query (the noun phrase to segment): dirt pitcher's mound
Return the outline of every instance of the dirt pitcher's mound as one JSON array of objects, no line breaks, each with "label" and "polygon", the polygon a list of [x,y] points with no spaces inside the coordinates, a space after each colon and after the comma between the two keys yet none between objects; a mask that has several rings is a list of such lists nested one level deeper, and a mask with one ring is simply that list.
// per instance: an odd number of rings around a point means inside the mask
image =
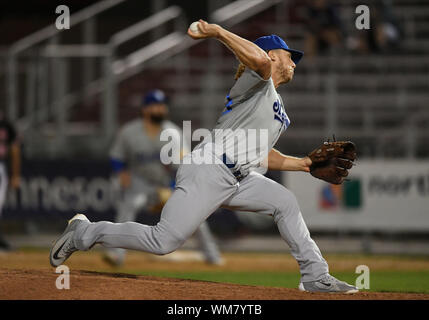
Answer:
[{"label": "dirt pitcher's mound", "polygon": [[159,300],[164,299],[177,300],[181,299],[200,300],[207,299],[211,300],[222,299],[256,300],[261,299],[267,300],[320,299],[429,299],[429,295],[422,294],[376,293],[362,292],[354,295],[334,294],[312,294],[299,292],[297,289],[277,288],[258,286],[250,286],[189,280],[143,276],[137,276],[126,274],[115,274],[84,271],[73,271],[70,275],[70,290],[60,290],[56,288],[56,281],[58,276],[53,269],[43,270],[22,270],[0,269],[0,299],[150,299]]}]

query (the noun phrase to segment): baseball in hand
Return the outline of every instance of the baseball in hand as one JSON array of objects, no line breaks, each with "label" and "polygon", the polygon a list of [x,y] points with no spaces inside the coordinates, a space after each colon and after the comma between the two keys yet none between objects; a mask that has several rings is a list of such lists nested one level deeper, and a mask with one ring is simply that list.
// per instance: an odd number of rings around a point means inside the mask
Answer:
[{"label": "baseball in hand", "polygon": [[192,33],[197,34],[201,32],[199,30],[198,27],[199,22],[197,21],[195,22],[193,22],[190,26],[189,28]]}]

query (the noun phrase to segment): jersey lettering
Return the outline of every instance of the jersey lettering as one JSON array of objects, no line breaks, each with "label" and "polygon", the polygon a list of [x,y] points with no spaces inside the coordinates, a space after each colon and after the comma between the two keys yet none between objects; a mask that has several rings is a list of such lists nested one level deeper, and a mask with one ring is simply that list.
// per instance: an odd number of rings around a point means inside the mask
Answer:
[{"label": "jersey lettering", "polygon": [[285,129],[286,128],[289,126],[290,122],[284,110],[283,106],[279,100],[276,100],[273,105],[274,117],[274,119],[282,123],[282,129],[284,125]]}]

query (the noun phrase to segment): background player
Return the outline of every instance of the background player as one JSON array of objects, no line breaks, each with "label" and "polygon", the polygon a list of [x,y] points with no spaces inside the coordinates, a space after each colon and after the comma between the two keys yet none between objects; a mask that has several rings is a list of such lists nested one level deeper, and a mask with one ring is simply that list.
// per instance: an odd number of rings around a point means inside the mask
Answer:
[{"label": "background player", "polygon": [[[111,162],[113,171],[117,174],[121,191],[121,196],[117,208],[116,222],[135,221],[139,210],[146,209],[159,212],[172,193],[177,166],[173,164],[166,166],[160,162],[160,151],[166,142],[160,140],[160,133],[165,130],[169,130],[169,136],[173,137],[172,143],[178,145],[182,156],[190,151],[191,147],[189,141],[182,141],[182,130],[172,122],[167,119],[168,115],[167,98],[162,90],[154,90],[146,93],[141,109],[141,117],[125,124],[118,133],[110,152]],[[206,221],[196,230],[196,236],[205,259],[208,264],[221,264],[220,254]],[[125,250],[118,248],[106,250],[105,259],[108,263],[118,266],[124,262]]]},{"label": "background player", "polygon": [[[20,148],[15,128],[10,122],[5,119],[3,113],[0,111],[0,215],[1,217],[2,210],[6,197],[8,185],[14,189],[18,188],[20,183],[20,169],[21,165]],[[0,250],[10,250],[10,245],[2,236],[0,231]],[[10,184],[8,177],[10,171]]]},{"label": "background player", "polygon": [[[215,129],[226,129],[222,131],[212,131],[213,135],[228,133],[226,137],[227,147],[223,148],[223,138],[218,145],[216,140],[203,142],[184,158],[184,163],[177,172],[175,191],[163,208],[160,221],[155,227],[134,223],[125,223],[113,224],[105,221],[90,223],[84,215],[76,215],[70,222],[64,233],[52,246],[50,256],[51,265],[56,266],[60,265],[76,250],[88,250],[97,243],[110,247],[120,247],[160,254],[165,254],[178,249],[212,213],[221,206],[236,210],[254,212],[273,216],[282,237],[290,246],[292,254],[297,261],[301,272],[300,290],[306,291],[355,293],[358,289],[329,275],[329,268],[319,249],[311,237],[303,218],[295,196],[283,186],[252,170],[263,165],[273,170],[310,172],[311,161],[310,157],[298,158],[285,155],[273,148],[282,132],[291,124],[281,98],[276,91],[277,87],[292,80],[295,68],[304,53],[289,48],[283,40],[277,36],[260,37],[253,43],[234,34],[217,25],[200,20],[197,34],[188,30],[188,35],[195,39],[213,38],[220,41],[234,53],[244,67],[240,73],[226,100],[226,109],[219,119]],[[267,140],[244,150],[244,159],[238,154],[234,132],[236,128],[267,130]]]}]

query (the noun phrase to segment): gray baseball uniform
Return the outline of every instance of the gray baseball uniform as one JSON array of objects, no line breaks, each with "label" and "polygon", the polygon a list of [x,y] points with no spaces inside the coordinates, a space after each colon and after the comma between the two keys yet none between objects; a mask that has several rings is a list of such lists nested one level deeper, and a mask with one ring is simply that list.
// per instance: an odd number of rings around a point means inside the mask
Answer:
[{"label": "gray baseball uniform", "polygon": [[[130,172],[132,177],[136,177],[156,186],[169,187],[171,180],[171,175],[167,167],[160,162],[160,151],[166,142],[160,141],[159,136],[155,138],[149,137],[145,132],[143,123],[141,119],[136,119],[124,125],[120,131],[114,143],[110,152],[110,157],[127,163],[127,168]],[[181,141],[181,132],[180,128],[170,121],[166,120],[161,123],[161,131],[165,130],[169,130],[174,141],[172,142],[180,145]],[[189,142],[183,140],[183,148],[185,152],[190,150]]]},{"label": "gray baseball uniform", "polygon": [[[168,167],[161,163],[160,158],[160,151],[166,142],[160,141],[159,136],[156,138],[150,138],[145,132],[143,123],[140,118],[125,124],[118,134],[114,142],[110,152],[110,158],[122,161],[126,164],[131,176],[131,185],[122,192],[122,196],[117,206],[117,214],[115,220],[118,223],[130,221],[135,221],[138,211],[142,209],[156,205],[160,202],[157,191],[158,188],[169,188],[174,177],[171,171],[175,171],[174,164]],[[208,226],[205,221],[196,232],[196,236],[198,240],[200,248],[207,262],[216,263],[220,261],[220,253]],[[171,144],[176,144],[183,154],[189,153],[190,149],[190,145],[186,139],[182,139],[182,133],[179,127],[170,121],[166,120],[161,123],[161,131],[168,131],[168,136],[172,139]],[[122,262],[125,257],[125,250],[120,248],[110,248],[109,252],[118,262]]]},{"label": "gray baseball uniform", "polygon": [[[282,237],[289,245],[292,253],[299,265],[303,282],[318,280],[329,272],[327,264],[310,235],[302,216],[295,196],[283,186],[254,171],[290,123],[283,106],[281,97],[277,94],[272,79],[264,80],[255,71],[247,70],[236,82],[226,99],[226,109],[220,118],[215,129],[244,129],[246,136],[252,129],[263,130],[268,138],[260,140],[262,144],[251,146],[245,150],[238,150],[234,140],[224,142],[217,140],[210,142],[206,141],[197,146],[192,153],[187,155],[177,173],[175,191],[164,207],[160,222],[154,227],[131,222],[116,224],[107,222],[83,223],[77,228],[73,238],[75,246],[80,250],[87,250],[97,242],[107,247],[118,247],[145,251],[157,254],[165,254],[176,250],[219,206],[235,210],[254,212],[273,216]],[[212,136],[232,134],[214,130]],[[205,161],[198,165],[193,159],[200,157]]]}]

